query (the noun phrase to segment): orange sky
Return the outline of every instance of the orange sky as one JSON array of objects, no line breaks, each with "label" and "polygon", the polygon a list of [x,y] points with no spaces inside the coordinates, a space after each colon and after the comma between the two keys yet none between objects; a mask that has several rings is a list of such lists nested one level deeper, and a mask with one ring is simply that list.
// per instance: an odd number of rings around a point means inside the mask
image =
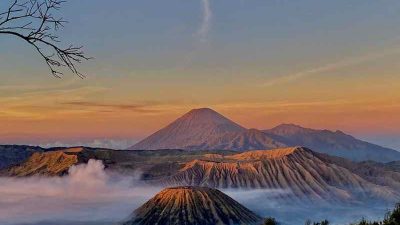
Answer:
[{"label": "orange sky", "polygon": [[168,95],[163,95],[156,85],[149,91],[118,89],[112,84],[124,82],[118,79],[109,82],[101,81],[103,85],[93,85],[90,80],[58,81],[57,85],[50,86],[43,89],[25,86],[12,88],[15,93],[0,98],[1,104],[0,123],[2,127],[0,133],[3,142],[40,140],[47,141],[70,140],[101,138],[129,138],[137,140],[165,125],[192,108],[211,107],[244,126],[262,129],[272,127],[281,123],[293,123],[308,127],[334,130],[339,129],[356,135],[373,134],[400,134],[400,83],[395,75],[358,77],[343,80],[333,79],[328,76],[318,76],[311,79],[269,86],[259,86],[252,84],[252,88],[234,83],[222,86],[211,86],[204,90],[194,87],[188,96],[190,87],[165,86],[163,92],[168,92]]},{"label": "orange sky", "polygon": [[335,130],[339,129],[359,137],[400,137],[400,26],[398,26],[400,3],[368,1],[363,4],[354,4],[350,7],[347,1],[300,3],[261,1],[256,4],[239,1],[234,4],[212,2],[206,11],[196,2],[186,2],[178,7],[160,0],[161,8],[147,1],[131,2],[132,6],[113,10],[110,1],[100,1],[96,4],[69,2],[68,7],[63,8],[63,14],[70,22],[61,32],[63,39],[83,46],[94,59],[78,67],[88,77],[82,80],[67,73],[62,79],[52,78],[45,64],[30,47],[8,37],[0,37],[0,143],[44,143],[68,140],[72,142],[101,138],[138,140],[167,124],[192,108],[209,107],[214,109],[246,127],[269,128],[282,123],[295,123],[306,127]]}]

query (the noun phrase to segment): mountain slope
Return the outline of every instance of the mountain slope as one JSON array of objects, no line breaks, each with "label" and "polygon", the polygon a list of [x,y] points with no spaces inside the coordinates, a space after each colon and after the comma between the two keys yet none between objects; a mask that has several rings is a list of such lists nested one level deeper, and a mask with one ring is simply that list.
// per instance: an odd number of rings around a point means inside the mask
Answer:
[{"label": "mountain slope", "polygon": [[124,225],[235,225],[252,225],[260,224],[261,218],[231,198],[220,191],[214,189],[202,187],[176,187],[174,188],[166,188],[139,208],[135,210],[132,217],[128,221],[121,223]]},{"label": "mountain slope", "polygon": [[383,162],[387,162],[396,160],[400,160],[400,152],[363,141],[357,139],[340,131],[335,132],[327,130],[317,130],[306,128],[291,124],[283,124],[269,130],[264,130],[264,133],[275,136],[273,137],[289,146],[304,146],[315,150],[319,152],[350,159],[356,161],[362,161],[371,160]]},{"label": "mountain slope", "polygon": [[0,174],[11,176],[20,177],[36,175],[51,176],[56,176],[66,174],[70,167],[78,163],[78,158],[77,154],[83,150],[83,148],[70,148],[62,150],[43,152],[35,152],[24,162],[9,168],[6,170],[0,171]]},{"label": "mountain slope", "polygon": [[205,149],[210,150],[231,150],[242,151],[260,149],[272,149],[276,148],[287,147],[285,144],[276,140],[269,135],[255,129],[251,129],[240,132],[226,134],[220,137],[215,137],[207,139],[202,145],[196,146],[193,150]]},{"label": "mountain slope", "polygon": [[177,173],[172,176],[163,179],[158,182],[167,185],[185,185],[204,186],[218,188],[280,189],[290,191],[279,197],[285,198],[308,199],[314,201],[333,201],[354,202],[364,200],[389,200],[400,199],[399,192],[395,189],[400,182],[400,180],[397,180],[397,185],[389,186],[384,186],[379,183],[374,183],[373,179],[368,180],[346,168],[327,160],[328,156],[319,154],[305,148],[298,147],[285,149],[252,151],[239,154],[225,156],[219,155],[209,155],[209,159],[197,159],[185,164]]},{"label": "mountain slope", "polygon": [[267,134],[256,130],[249,130],[235,123],[214,111],[206,108],[192,110],[170,124],[166,127],[158,131],[130,148],[132,150],[146,150],[169,149],[204,150],[226,149],[229,150],[244,150],[262,148],[274,148],[286,146],[285,144],[276,141]]}]

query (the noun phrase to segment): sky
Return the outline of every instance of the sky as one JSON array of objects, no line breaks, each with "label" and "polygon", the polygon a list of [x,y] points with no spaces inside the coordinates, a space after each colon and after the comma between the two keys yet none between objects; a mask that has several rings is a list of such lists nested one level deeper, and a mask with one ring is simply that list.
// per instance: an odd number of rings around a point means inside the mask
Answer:
[{"label": "sky", "polygon": [[[336,1],[302,0],[295,1],[283,0],[193,0],[189,1],[175,0],[135,0],[88,0],[84,1],[70,0],[62,6],[60,14],[70,22],[59,33],[65,44],[83,45],[87,54],[94,58],[78,67],[87,76],[84,80],[67,72],[62,79],[52,77],[43,61],[32,48],[20,40],[12,39],[8,36],[0,36],[0,143],[55,145],[91,144],[111,147],[128,146],[164,126],[192,108],[210,107],[246,127],[264,129],[283,123],[294,123],[306,127],[321,129],[341,130],[357,137],[400,150],[400,25],[400,2],[393,0],[382,1],[370,0]],[[7,1],[1,1],[0,8],[5,10]]]}]

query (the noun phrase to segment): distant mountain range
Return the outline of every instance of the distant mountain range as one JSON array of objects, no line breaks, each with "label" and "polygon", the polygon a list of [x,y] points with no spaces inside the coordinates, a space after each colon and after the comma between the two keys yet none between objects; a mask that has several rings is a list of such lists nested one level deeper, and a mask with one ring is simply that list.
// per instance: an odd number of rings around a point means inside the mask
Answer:
[{"label": "distant mountain range", "polygon": [[400,152],[363,141],[353,137],[340,131],[316,130],[302,127],[292,124],[283,124],[268,130],[247,129],[209,108],[203,108],[192,110],[165,127],[146,138],[128,149],[133,150],[147,150],[170,149],[199,150],[231,150],[242,151],[262,149],[270,149],[294,146],[304,146],[319,152],[342,157],[357,161],[371,160],[385,162],[400,160]]},{"label": "distant mountain range", "polygon": [[300,126],[291,124],[283,124],[274,128],[262,131],[270,135],[275,135],[275,138],[289,146],[304,146],[319,152],[342,157],[357,161],[363,161],[370,160],[386,162],[397,160],[399,160],[400,155],[398,151],[357,139],[350,135],[346,134],[341,131],[319,130],[304,128]]}]

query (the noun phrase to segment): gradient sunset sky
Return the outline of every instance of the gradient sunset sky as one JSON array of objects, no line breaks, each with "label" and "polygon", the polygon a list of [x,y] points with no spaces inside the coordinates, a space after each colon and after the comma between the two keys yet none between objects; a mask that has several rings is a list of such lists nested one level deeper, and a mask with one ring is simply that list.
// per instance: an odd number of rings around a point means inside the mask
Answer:
[{"label": "gradient sunset sky", "polygon": [[[126,143],[134,142],[150,134],[193,108],[210,107],[246,127],[265,129],[283,123],[294,123],[306,127],[322,129],[341,130],[357,137],[391,147],[400,149],[400,9],[400,1],[352,0],[323,1],[319,0],[190,0],[112,0],[70,0],[63,7],[62,14],[69,22],[61,33],[66,44],[84,45],[88,55],[95,58],[79,67],[88,76],[83,80],[68,73],[61,79],[53,78],[42,60],[32,48],[21,41],[0,35],[0,143],[35,144],[51,145],[58,144],[82,144],[105,140]],[[5,9],[7,1],[1,1],[0,8]]]}]

